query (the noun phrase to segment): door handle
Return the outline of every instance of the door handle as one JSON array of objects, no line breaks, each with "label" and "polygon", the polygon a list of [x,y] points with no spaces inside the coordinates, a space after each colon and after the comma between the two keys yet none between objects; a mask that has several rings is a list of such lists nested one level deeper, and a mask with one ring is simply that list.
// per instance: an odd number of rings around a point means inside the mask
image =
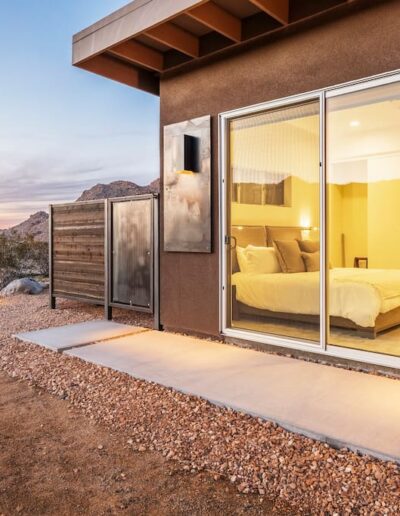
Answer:
[{"label": "door handle", "polygon": [[[225,245],[229,245],[231,250],[234,250],[237,246],[237,241],[236,237],[235,237],[231,235],[225,235]],[[233,242],[233,246],[232,244]]]}]

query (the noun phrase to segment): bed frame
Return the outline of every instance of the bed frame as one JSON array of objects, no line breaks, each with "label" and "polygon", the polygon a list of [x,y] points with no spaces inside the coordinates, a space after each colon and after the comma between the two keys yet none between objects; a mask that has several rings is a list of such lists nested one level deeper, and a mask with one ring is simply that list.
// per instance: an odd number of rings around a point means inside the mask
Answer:
[{"label": "bed frame", "polygon": [[[232,285],[232,319],[239,320],[244,317],[248,317],[265,322],[265,320],[281,322],[282,321],[291,321],[300,322],[317,325],[320,323],[320,317],[316,315],[277,312],[259,309],[252,307],[238,301],[236,297],[236,286]],[[379,333],[389,329],[400,325],[400,306],[388,312],[379,314],[375,322],[375,326],[371,327],[361,327],[349,319],[335,316],[330,316],[330,324],[334,327],[353,330],[360,336],[366,338],[375,339]]]},{"label": "bed frame", "polygon": [[[264,321],[267,319],[273,321],[291,321],[300,322],[317,325],[321,321],[318,315],[299,314],[279,312],[258,309],[247,305],[238,301],[236,297],[236,286],[232,286],[232,319],[237,320],[243,317],[250,317],[256,320]],[[365,338],[374,339],[382,332],[400,325],[400,306],[386,313],[380,313],[376,318],[374,327],[362,327],[358,325],[351,320],[346,318],[331,316],[330,321],[331,326],[355,331],[358,335]],[[232,234],[236,244],[244,247],[250,243],[257,245],[266,245],[269,239],[268,232],[264,226],[232,226]],[[291,238],[286,236],[291,231],[296,232],[302,228],[290,227],[266,226],[273,232],[278,235],[281,229],[285,235],[284,239]],[[238,268],[235,250],[231,257],[231,263],[232,271],[236,272]]]}]

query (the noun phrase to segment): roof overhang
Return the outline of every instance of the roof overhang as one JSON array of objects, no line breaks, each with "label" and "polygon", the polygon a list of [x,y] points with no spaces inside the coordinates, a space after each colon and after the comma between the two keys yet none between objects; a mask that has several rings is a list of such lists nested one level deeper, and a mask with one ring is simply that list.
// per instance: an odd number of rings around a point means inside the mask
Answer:
[{"label": "roof overhang", "polygon": [[306,20],[322,17],[324,13],[342,9],[354,4],[360,4],[364,0],[158,0],[136,0],[75,35],[73,39],[73,65],[154,94],[159,94],[159,80],[162,75],[230,48],[238,47],[266,35],[286,30]]}]

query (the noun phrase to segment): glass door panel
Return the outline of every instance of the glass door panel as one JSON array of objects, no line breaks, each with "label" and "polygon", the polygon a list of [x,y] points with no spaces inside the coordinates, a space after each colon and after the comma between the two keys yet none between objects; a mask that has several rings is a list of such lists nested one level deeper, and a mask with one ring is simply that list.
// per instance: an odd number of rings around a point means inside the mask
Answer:
[{"label": "glass door panel", "polygon": [[400,356],[400,84],[399,82],[330,97],[327,101],[327,174],[328,214],[329,296],[330,334],[328,340],[330,344],[361,350]]},{"label": "glass door panel", "polygon": [[319,239],[320,217],[320,99],[313,100],[231,120],[229,124],[229,166],[227,196],[227,234],[225,240],[227,247],[227,327],[254,331],[320,343],[320,266]]}]

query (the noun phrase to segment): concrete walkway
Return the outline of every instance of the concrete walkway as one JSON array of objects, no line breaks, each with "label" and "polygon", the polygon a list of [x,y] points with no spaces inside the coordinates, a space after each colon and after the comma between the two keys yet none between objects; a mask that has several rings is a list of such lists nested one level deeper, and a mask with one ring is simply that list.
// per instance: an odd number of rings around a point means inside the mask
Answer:
[{"label": "concrete walkway", "polygon": [[226,406],[276,422],[286,428],[340,447],[346,447],[382,458],[400,461],[400,381],[307,362],[198,339],[166,333],[148,331],[121,338],[70,350],[67,354],[129,374],[135,377],[155,382],[178,390],[205,398],[214,403]]},{"label": "concrete walkway", "polygon": [[13,336],[21,341],[39,345],[55,351],[61,352],[73,348],[86,345],[92,343],[133,334],[138,332],[145,331],[143,328],[116,323],[111,321],[97,320],[57,327],[17,334]]}]

